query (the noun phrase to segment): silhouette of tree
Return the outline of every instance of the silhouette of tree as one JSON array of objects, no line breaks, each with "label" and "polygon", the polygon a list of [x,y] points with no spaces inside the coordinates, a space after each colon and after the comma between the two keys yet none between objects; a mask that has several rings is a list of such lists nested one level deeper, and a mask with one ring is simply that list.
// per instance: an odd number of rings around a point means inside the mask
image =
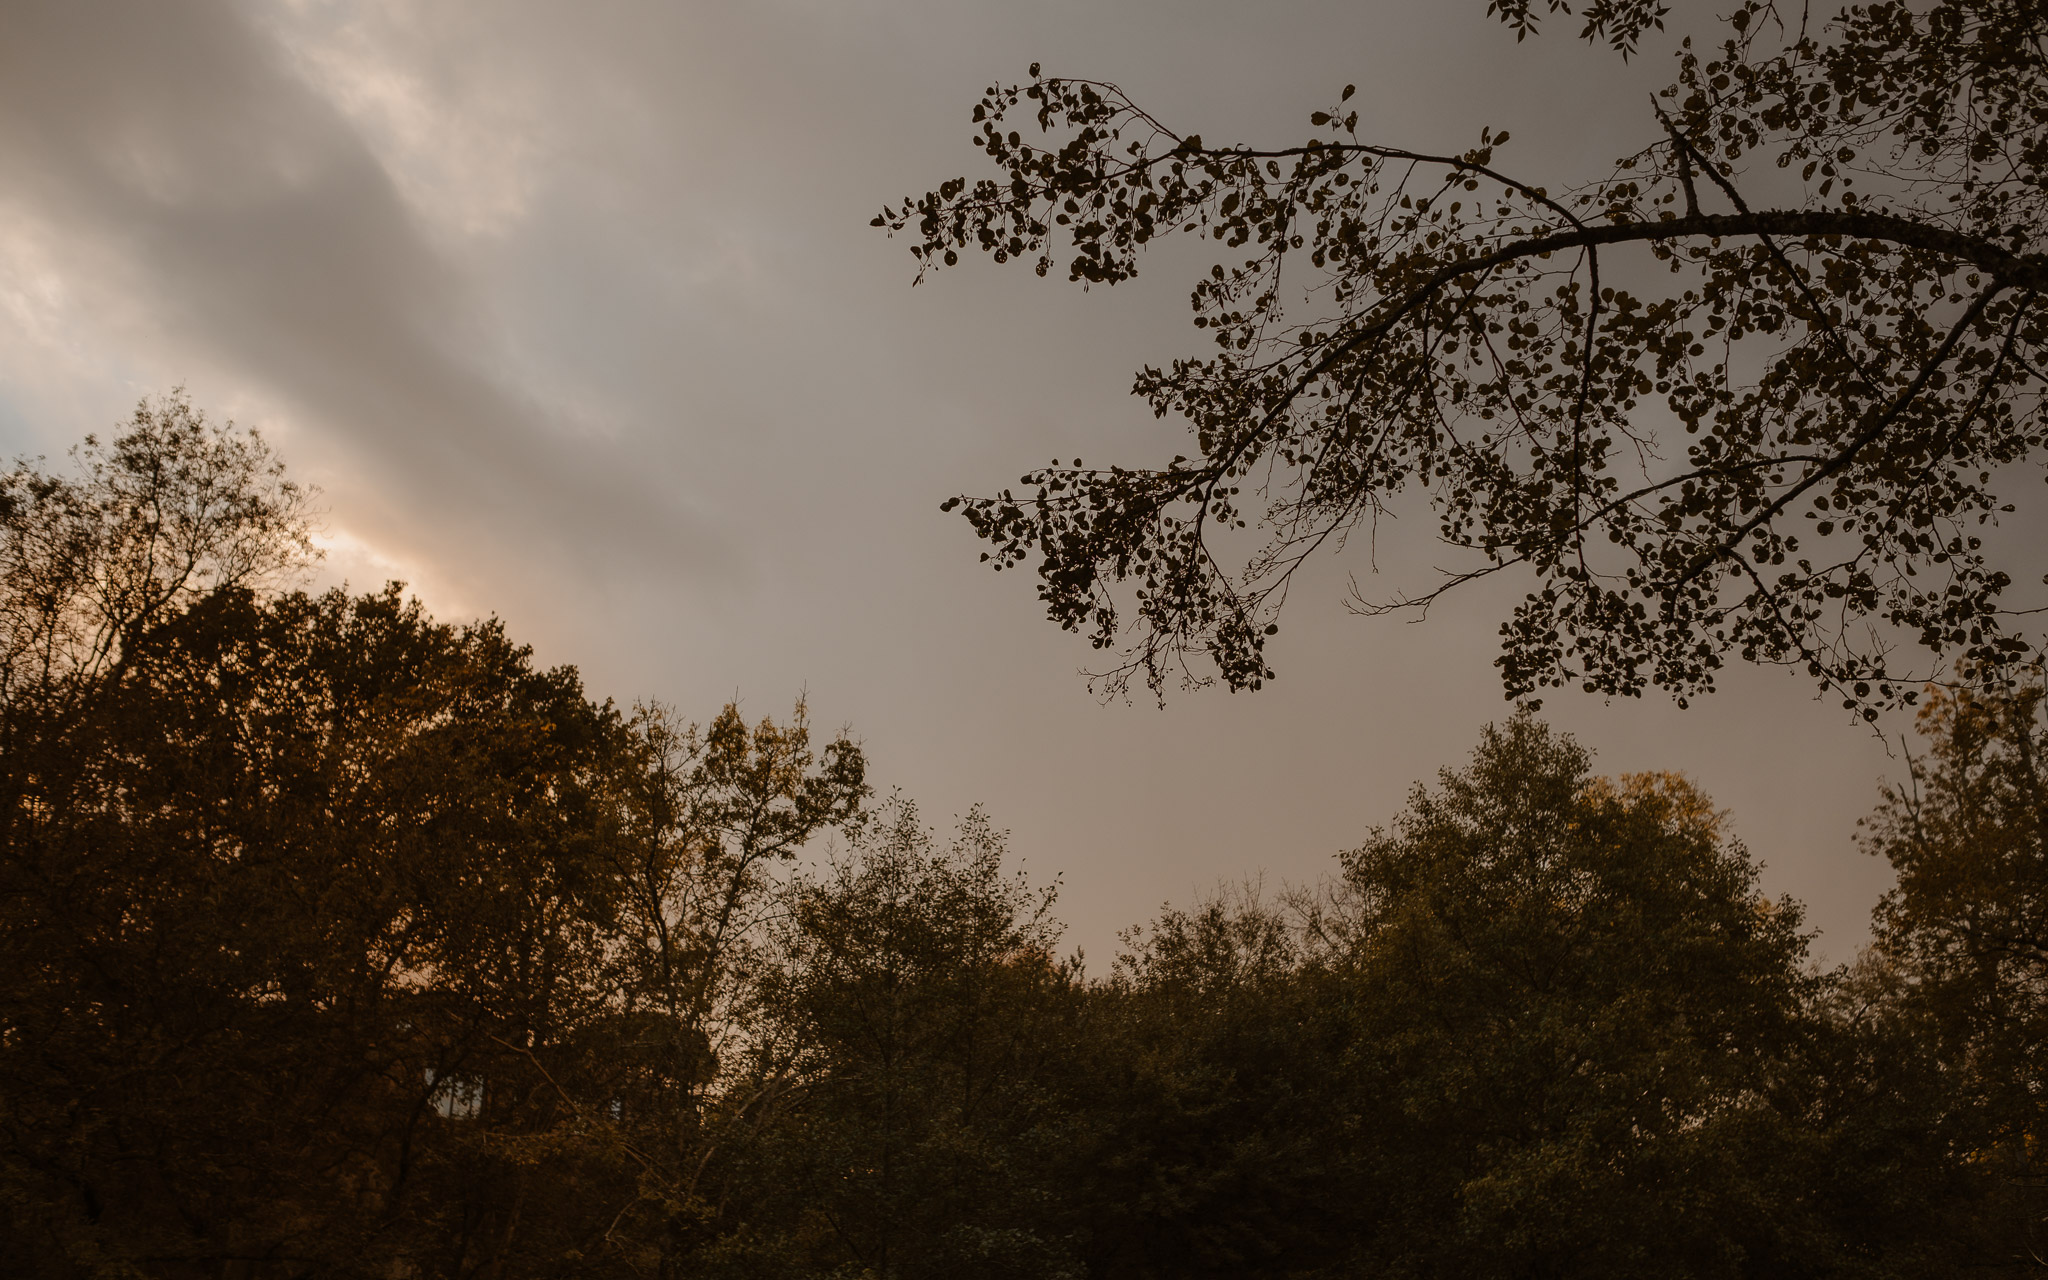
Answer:
[{"label": "silhouette of tree", "polygon": [[144,411],[109,447],[83,449],[84,477],[59,480],[23,463],[6,480],[0,551],[0,613],[12,626],[0,727],[0,1233],[37,1274],[492,1274],[631,1272],[636,1257],[693,1210],[692,1179],[716,1127],[714,1083],[770,875],[811,834],[854,815],[866,791],[860,750],[842,737],[815,751],[804,716],[748,727],[730,707],[701,732],[651,711],[632,717],[587,698],[573,668],[539,669],[498,623],[440,625],[393,587],[368,597],[256,591],[305,559],[300,499],[254,440],[215,430],[176,400]]},{"label": "silhouette of tree", "polygon": [[[1502,629],[1502,684],[1517,699],[1555,686],[1634,696],[1655,685],[1683,703],[1711,688],[1727,657],[1799,667],[1864,715],[1917,699],[1921,681],[1953,658],[1994,682],[2034,650],[2012,626],[2011,573],[1992,562],[1982,530],[2005,512],[2010,467],[2040,457],[2048,250],[2048,84],[2041,6],[2000,0],[1870,3],[1827,18],[1749,0],[1678,50],[1677,80],[1642,110],[1643,144],[1603,177],[1543,181],[1514,170],[1497,129],[1459,153],[1426,154],[1375,138],[1344,90],[1299,144],[1222,146],[1179,131],[1109,83],[1046,77],[988,90],[972,114],[996,176],[955,180],[885,210],[875,224],[911,234],[922,274],[976,250],[1089,285],[1128,281],[1155,238],[1190,236],[1233,252],[1194,283],[1194,319],[1215,348],[1138,374],[1134,393],[1193,432],[1192,454],[1147,466],[1052,465],[991,496],[955,498],[998,569],[1033,563],[1049,617],[1118,655],[1107,684],[1223,681],[1254,689],[1274,674],[1265,649],[1297,569],[1405,502],[1427,503],[1456,560],[1431,590],[1353,605],[1367,614],[1424,611],[1449,589],[1514,570],[1535,580]],[[1602,0],[1586,8],[1583,34],[1631,52],[1666,10],[1643,0]],[[1544,16],[1530,0],[1489,5],[1524,35]]]}]

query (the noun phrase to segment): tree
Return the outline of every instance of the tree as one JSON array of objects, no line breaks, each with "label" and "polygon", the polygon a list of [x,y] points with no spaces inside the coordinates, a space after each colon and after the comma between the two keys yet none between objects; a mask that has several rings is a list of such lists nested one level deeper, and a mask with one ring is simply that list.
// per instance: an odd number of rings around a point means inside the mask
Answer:
[{"label": "tree", "polygon": [[812,836],[859,820],[868,792],[862,751],[843,735],[816,749],[802,701],[782,725],[765,718],[750,728],[731,705],[701,731],[658,708],[642,708],[631,722],[636,766],[620,779],[628,837],[610,871],[621,885],[622,908],[598,946],[617,985],[605,1013],[576,1038],[550,1087],[564,1104],[559,1116],[564,1144],[630,1175],[608,1215],[600,1254],[622,1258],[636,1274],[669,1274],[704,1257],[731,1228],[733,1169],[775,1117],[781,1082],[759,1070],[762,1045],[774,1037],[774,1021],[763,991],[776,977],[773,930],[787,912],[787,867]]},{"label": "tree", "polygon": [[[1255,688],[1274,674],[1265,649],[1297,568],[1405,501],[1427,501],[1461,562],[1429,591],[1354,605],[1368,614],[1424,610],[1449,589],[1515,569],[1535,580],[1502,629],[1502,684],[1517,699],[1555,686],[1634,696],[1655,685],[1684,702],[1712,688],[1727,657],[1799,667],[1866,717],[1917,698],[1921,678],[1953,658],[1994,682],[2034,652],[2005,601],[2012,575],[1992,561],[1982,530],[2005,513],[2009,468],[2040,456],[2048,251],[2048,70],[2043,9],[2011,0],[1879,1],[1822,18],[1745,0],[1700,41],[1680,44],[1676,80],[1642,111],[1643,145],[1601,178],[1551,183],[1511,172],[1505,132],[1487,129],[1462,153],[1424,154],[1372,138],[1345,90],[1296,146],[1218,146],[1177,132],[1110,83],[1044,77],[987,92],[972,113],[996,177],[955,180],[885,210],[875,224],[912,234],[921,275],[975,249],[1091,285],[1128,281],[1151,241],[1179,233],[1237,251],[1194,284],[1194,319],[1216,348],[1138,374],[1134,392],[1193,431],[1193,455],[1141,467],[1052,464],[991,497],[955,497],[998,569],[1034,563],[1049,617],[1119,655],[1108,685],[1206,680],[1204,661],[1232,688]],[[1632,52],[1666,12],[1655,0],[1595,0],[1582,33]],[[1542,17],[1532,0],[1489,5],[1523,35]]]},{"label": "tree", "polygon": [[108,445],[89,435],[73,455],[85,473],[76,480],[54,475],[22,460],[0,478],[0,699],[10,705],[25,697],[81,690],[118,658],[125,642],[211,591],[276,585],[315,556],[307,521],[309,492],[284,478],[283,467],[256,433],[211,425],[180,391],[157,401],[140,401],[127,428]]},{"label": "tree", "polygon": [[1080,1166],[1074,1122],[1084,1111],[1075,1092],[1086,1075],[1076,1027],[1081,998],[1078,966],[1054,959],[1053,887],[1036,888],[1003,868],[1006,840],[977,809],[966,816],[945,846],[922,824],[915,805],[899,796],[878,807],[829,865],[788,885],[776,976],[762,988],[769,1037],[760,1044],[757,1093],[774,1093],[778,1111],[738,1169],[732,1200],[755,1274],[1036,1277],[1075,1276],[1073,1199],[1061,1174]]},{"label": "tree", "polygon": [[1926,1024],[1920,1038],[1944,1069],[1946,1093],[1942,1128],[1976,1171],[1992,1182],[1978,1197],[1993,1212],[1996,1243],[2007,1265],[2037,1264],[2048,1250],[2042,1189],[2048,1178],[2040,1143],[2048,1129],[2048,785],[2043,758],[2048,742],[2042,711],[2048,692],[2036,670],[2030,682],[1995,696],[1938,690],[1919,715],[1928,753],[1913,761],[1908,785],[1888,787],[1865,832],[1865,846],[1894,866],[1899,882],[1877,908],[1875,923],[1881,955],[1897,972],[1902,991],[1894,1004]]},{"label": "tree", "polygon": [[772,878],[810,834],[852,817],[866,792],[860,750],[843,736],[814,751],[803,713],[750,727],[729,707],[705,731],[588,699],[574,668],[540,669],[498,622],[440,625],[393,585],[378,595],[257,591],[304,557],[294,491],[254,442],[213,431],[179,402],[150,410],[104,452],[88,445],[79,480],[16,467],[0,536],[0,614],[17,624],[0,725],[0,1229],[21,1265],[48,1275],[620,1274],[662,1257],[695,1209],[692,1178],[719,1134],[719,1058]]},{"label": "tree", "polygon": [[1439,790],[1417,788],[1400,820],[1346,856],[1339,894],[1311,923],[1359,1013],[1350,1065],[1369,1090],[1351,1108],[1370,1145],[1360,1173],[1378,1203],[1360,1269],[1429,1274],[1727,1275],[1812,1264],[1793,1250],[1798,1198],[1770,1184],[1791,1127],[1773,1088],[1800,1037],[1809,988],[1797,905],[1760,896],[1754,865],[1701,794],[1672,775],[1631,775],[1616,783],[1592,778],[1584,751],[1525,716],[1485,733],[1468,769],[1444,772]]},{"label": "tree", "polygon": [[1147,926],[1127,930],[1115,970],[1093,993],[1101,1063],[1093,1093],[1102,1136],[1083,1191],[1095,1210],[1088,1226],[1090,1275],[1138,1280],[1169,1277],[1316,1275],[1342,1259],[1362,1228],[1366,1192],[1356,1176],[1359,1136],[1345,1125],[1353,1081],[1343,1056],[1354,1026],[1346,993],[1312,961],[1295,920],[1246,886],[1219,893],[1191,909],[1167,908]]},{"label": "tree", "polygon": [[571,672],[536,672],[497,627],[438,627],[396,597],[288,596],[267,605],[233,589],[207,595],[128,641],[102,686],[47,719],[19,715],[0,776],[0,952],[8,977],[0,989],[0,1073],[10,1104],[3,1154],[17,1187],[15,1234],[77,1264],[348,1266],[416,1251],[443,1230],[477,1164],[453,1159],[465,1136],[437,1129],[432,1106],[453,1080],[490,1125],[518,1113],[506,1047],[552,1043],[604,999],[587,941],[613,904],[587,853],[612,835],[598,784],[623,746],[617,716],[584,700]]},{"label": "tree", "polygon": [[1756,867],[1699,791],[1670,774],[1593,778],[1585,751],[1524,715],[1485,734],[1469,765],[1415,791],[1400,818],[1345,856],[1337,883],[1272,905],[1242,894],[1160,917],[1096,997],[1108,1007],[1100,1156],[1090,1162],[1091,1273],[1104,1276],[1942,1275],[1965,1250],[1975,1190],[1928,1121],[1941,1113],[1939,1086],[1900,1020],[1867,1014],[1854,983],[1811,973],[1796,905],[1759,894]]}]

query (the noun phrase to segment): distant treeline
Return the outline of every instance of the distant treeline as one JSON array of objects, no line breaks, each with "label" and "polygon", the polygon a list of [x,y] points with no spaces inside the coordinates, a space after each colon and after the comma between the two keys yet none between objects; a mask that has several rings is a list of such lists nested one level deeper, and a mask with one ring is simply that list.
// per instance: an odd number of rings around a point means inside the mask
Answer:
[{"label": "distant treeline", "polygon": [[497,624],[441,625],[401,595],[292,591],[309,544],[304,500],[256,438],[213,427],[177,398],[143,406],[119,438],[82,445],[73,477],[21,463],[0,485],[0,1271],[46,1277],[1146,1277],[1997,1276],[2043,1269],[2043,1016],[2048,1006],[2048,818],[2039,684],[2000,697],[1930,693],[1910,782],[1883,797],[1862,838],[1900,871],[1865,957],[1830,973],[1813,968],[1797,905],[1760,894],[1755,865],[1705,797],[1671,774],[1593,775],[1586,752],[1525,714],[1508,720],[1309,891],[1225,894],[1134,929],[1106,975],[1060,957],[1052,891],[1004,870],[1004,836],[977,812],[941,839],[905,799],[873,796],[858,745],[726,709],[702,727],[589,699],[572,669],[540,670]]}]

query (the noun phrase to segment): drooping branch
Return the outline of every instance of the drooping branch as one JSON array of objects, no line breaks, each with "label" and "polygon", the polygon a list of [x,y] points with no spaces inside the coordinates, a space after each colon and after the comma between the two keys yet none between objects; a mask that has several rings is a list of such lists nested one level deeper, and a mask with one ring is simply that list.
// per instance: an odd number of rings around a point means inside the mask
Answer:
[{"label": "drooping branch", "polygon": [[[1281,149],[1215,147],[1165,128],[1111,83],[1038,78],[1027,89],[989,90],[975,116],[1000,178],[954,182],[877,220],[920,233],[920,274],[979,248],[998,262],[1035,257],[1042,276],[1068,239],[1074,281],[1114,284],[1134,277],[1145,245],[1170,233],[1197,236],[1248,257],[1211,266],[1190,299],[1221,353],[1142,371],[1134,389],[1159,414],[1185,417],[1200,452],[1161,468],[1053,466],[1023,477],[1036,496],[957,499],[999,567],[1036,560],[1047,613],[1102,648],[1124,640],[1152,680],[1162,657],[1206,651],[1234,687],[1255,687],[1271,673],[1261,652],[1297,567],[1408,489],[1426,493],[1447,544],[1482,554],[1489,565],[1389,607],[1422,607],[1453,585],[1521,564],[1539,581],[1504,632],[1503,676],[1511,697],[1565,682],[1628,695],[1656,683],[1683,699],[1710,687],[1724,652],[1759,661],[1807,660],[1826,686],[1907,702],[1916,681],[1891,670],[1892,631],[1914,632],[1937,657],[1995,670],[2033,650],[1999,627],[2007,585],[1964,521],[1996,519],[1991,476],[2048,446],[2040,354],[2048,325],[2032,302],[2048,279],[2048,200],[2033,177],[2048,137],[2031,124],[2005,139],[1981,128],[1972,93],[2016,121],[2048,119],[2037,46],[1963,50],[1962,83],[1937,71],[1950,9],[1973,23],[1989,0],[1937,0],[1941,14],[1843,15],[1830,24],[1832,48],[1801,31],[1774,55],[1757,38],[1770,6],[1743,4],[1718,55],[1681,54],[1679,82],[1652,103],[1662,137],[1564,196],[1495,168],[1492,130],[1464,155],[1434,155],[1358,138],[1358,114],[1342,106],[1309,119],[1340,134]],[[1807,188],[1766,208],[1745,198],[1743,156],[1773,158]],[[1635,244],[1685,282],[1649,296],[1601,255]],[[1653,393],[1689,438],[1679,465],[1661,476],[1664,436]],[[999,123],[1030,97],[1041,130],[1066,137],[1039,146]],[[1266,543],[1240,557],[1226,544],[1255,520]],[[1286,313],[1321,298],[1335,311],[1305,322]],[[1964,151],[1998,157],[2010,172],[1992,179]],[[1616,472],[1623,443],[1634,445],[1637,479]],[[1836,533],[1854,537],[1855,555],[1825,553]],[[1902,38],[1922,61],[1891,59]]]}]

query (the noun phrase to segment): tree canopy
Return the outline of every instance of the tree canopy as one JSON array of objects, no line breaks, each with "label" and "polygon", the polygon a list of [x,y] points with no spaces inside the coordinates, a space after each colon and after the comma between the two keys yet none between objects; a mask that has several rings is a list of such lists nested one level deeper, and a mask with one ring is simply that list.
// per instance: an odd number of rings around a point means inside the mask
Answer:
[{"label": "tree canopy", "polygon": [[1901,1014],[1920,1021],[1915,1033],[1948,1065],[1943,1123],[1983,1166],[2000,1171],[1996,1200],[2017,1222],[2002,1246],[2012,1256],[2042,1256],[2044,1163],[2039,1137],[2048,1121],[2048,865],[2048,769],[2044,769],[2044,687],[2037,669],[2025,683],[2005,692],[1938,691],[1919,714],[1926,747],[1904,784],[1889,786],[1863,833],[1868,850],[1890,861],[1899,879],[1875,913],[1879,953],[1902,981]]},{"label": "tree canopy", "polygon": [[263,445],[174,401],[150,405],[71,479],[19,464],[0,531],[0,607],[17,641],[0,701],[0,1234],[18,1271],[73,1280],[454,1277],[1054,1278],[2004,1275],[2037,1271],[2043,919],[2040,690],[1936,695],[1922,716],[1933,753],[1879,808],[1867,837],[1901,872],[1870,957],[1828,973],[1813,968],[1797,904],[1761,893],[1757,866],[1703,793],[1671,774],[1594,775],[1588,751],[1521,711],[1349,853],[1321,886],[1217,895],[1134,928],[1107,974],[1060,954],[1055,890],[1008,868],[1006,834],[975,809],[943,840],[901,795],[871,805],[862,750],[846,736],[815,743],[805,712],[750,724],[730,705],[703,725],[590,697],[573,667],[541,668],[500,622],[438,623],[394,584],[372,594],[294,589],[307,549],[303,504]]},{"label": "tree canopy", "polygon": [[[1517,699],[1557,686],[1631,697],[1659,687],[1683,703],[1711,689],[1729,658],[1799,667],[1865,717],[1918,698],[1922,682],[1954,661],[1994,684],[2037,651],[2014,617],[2032,606],[1986,537],[2043,447],[2043,290],[2048,288],[2048,80],[2041,6],[2001,0],[1882,1],[1834,13],[1748,0],[1679,41],[1675,81],[1640,109],[1641,145],[1603,175],[1532,175],[1514,165],[1506,130],[1485,129],[1462,151],[1429,155],[1377,137],[1343,87],[1298,142],[1220,144],[1178,131],[1112,83],[1044,76],[987,91],[972,113],[993,176],[954,179],[884,210],[875,224],[911,235],[921,275],[977,251],[1088,285],[1130,280],[1151,242],[1174,234],[1210,242],[1224,255],[1192,287],[1194,322],[1214,347],[1138,373],[1134,394],[1189,426],[1193,452],[1142,466],[1055,463],[990,496],[954,498],[999,568],[1032,565],[1049,617],[1115,655],[1108,686],[1209,680],[1255,689],[1275,673],[1267,648],[1297,569],[1411,499],[1433,510],[1438,537],[1462,557],[1427,591],[1352,603],[1368,615],[1421,610],[1457,586],[1514,570],[1532,582],[1500,630],[1503,690]],[[1594,0],[1580,33],[1633,54],[1668,16],[1654,0]],[[1493,0],[1488,8],[1525,36],[1564,1]]]},{"label": "tree canopy", "polygon": [[18,1265],[48,1275],[534,1273],[591,1254],[636,1256],[606,1244],[607,1222],[666,1232],[699,1212],[701,1161],[731,1119],[716,1104],[775,876],[808,837],[857,813],[865,793],[863,756],[843,737],[815,749],[803,715],[749,726],[730,706],[700,732],[651,707],[630,714],[587,697],[573,668],[539,669],[498,623],[438,624],[393,586],[368,596],[288,590],[308,547],[303,502],[258,438],[213,425],[176,398],[145,406],[107,447],[87,444],[76,479],[19,464],[0,491],[0,611],[11,623],[0,718],[0,1225]]}]

